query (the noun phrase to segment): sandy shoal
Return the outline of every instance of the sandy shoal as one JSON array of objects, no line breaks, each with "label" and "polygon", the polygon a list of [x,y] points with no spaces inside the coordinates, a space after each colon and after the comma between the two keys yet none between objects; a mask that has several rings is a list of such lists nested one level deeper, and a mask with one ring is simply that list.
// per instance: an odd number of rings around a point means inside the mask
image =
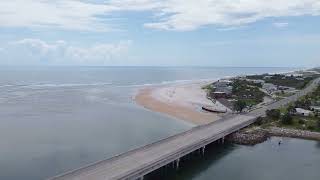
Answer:
[{"label": "sandy shoal", "polygon": [[207,105],[211,106],[213,105],[217,106],[221,106],[221,104],[213,104],[213,102],[206,98],[206,93],[201,87],[209,82],[196,82],[198,83],[179,84],[173,85],[169,85],[158,87],[148,87],[140,89],[136,95],[134,99],[136,103],[144,107],[153,111],[163,113],[172,117],[183,120],[196,125],[206,124],[214,121],[220,118],[219,114],[202,111],[201,108],[203,105]]}]

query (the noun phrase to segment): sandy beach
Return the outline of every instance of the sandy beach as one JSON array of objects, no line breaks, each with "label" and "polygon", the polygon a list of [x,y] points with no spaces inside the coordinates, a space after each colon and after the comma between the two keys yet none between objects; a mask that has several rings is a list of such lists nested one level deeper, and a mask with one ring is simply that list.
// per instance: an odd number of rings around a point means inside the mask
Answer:
[{"label": "sandy beach", "polygon": [[206,97],[206,93],[201,87],[209,83],[208,81],[201,81],[199,82],[194,82],[182,84],[166,85],[162,86],[150,87],[146,87],[139,90],[134,99],[135,99],[136,103],[144,107],[153,111],[160,112],[175,118],[186,121],[195,125],[200,125],[212,122],[220,118],[221,114],[206,112],[201,109],[202,106],[213,106],[225,108],[223,105],[218,102],[214,103]]}]

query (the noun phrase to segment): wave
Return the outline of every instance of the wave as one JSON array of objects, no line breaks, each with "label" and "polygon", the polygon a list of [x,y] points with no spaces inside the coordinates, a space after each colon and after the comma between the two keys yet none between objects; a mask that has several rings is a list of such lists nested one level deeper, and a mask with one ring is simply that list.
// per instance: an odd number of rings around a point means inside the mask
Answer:
[{"label": "wave", "polygon": [[0,88],[14,87],[25,88],[46,88],[63,87],[74,87],[91,86],[101,86],[112,85],[112,83],[63,83],[59,84],[47,83],[37,83],[33,84],[8,84],[0,85]]},{"label": "wave", "polygon": [[212,81],[216,81],[222,78],[212,78],[208,79],[195,79],[179,80],[163,81],[159,82],[149,83],[138,84],[126,85],[121,85],[116,87],[140,87],[157,86],[169,85],[184,84],[192,83],[203,82],[208,81],[208,82]]}]

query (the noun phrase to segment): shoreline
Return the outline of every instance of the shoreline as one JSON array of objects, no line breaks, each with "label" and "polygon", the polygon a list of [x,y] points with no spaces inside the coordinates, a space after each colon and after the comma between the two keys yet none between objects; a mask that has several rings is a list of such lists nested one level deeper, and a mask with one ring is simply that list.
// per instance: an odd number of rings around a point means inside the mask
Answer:
[{"label": "shoreline", "polygon": [[[172,118],[184,121],[193,125],[201,125],[213,122],[219,119],[225,114],[230,114],[228,113],[218,113],[203,111],[200,105],[213,105],[207,97],[207,95],[202,95],[201,100],[205,102],[198,101],[201,99],[196,100],[196,102],[187,102],[184,100],[190,98],[194,98],[194,94],[199,93],[199,90],[205,92],[202,88],[202,86],[215,82],[222,79],[230,79],[242,76],[246,76],[251,74],[240,74],[238,75],[225,76],[218,78],[210,79],[188,80],[174,81],[171,83],[165,83],[155,84],[144,86],[136,91],[133,96],[133,101],[140,106],[152,111],[166,115]],[[188,95],[184,97],[184,99],[181,98],[176,99],[169,96],[175,96],[171,94],[177,94],[182,92],[175,92],[177,88],[181,87],[181,86],[185,89],[191,89]],[[305,69],[298,69],[296,70],[289,70],[284,72],[272,73],[268,74],[285,74],[300,71]],[[163,90],[164,88],[166,92],[158,92]],[[191,90],[195,89],[198,88],[196,92]],[[221,103],[217,101],[219,103],[224,107]]]},{"label": "shoreline", "polygon": [[149,110],[163,114],[167,115],[172,118],[185,121],[194,125],[201,125],[209,123],[217,120],[221,118],[221,115],[216,113],[211,113],[201,110],[201,105],[213,103],[208,99],[206,97],[206,93],[201,87],[206,84],[216,80],[199,80],[186,83],[178,84],[163,85],[144,87],[138,90],[133,99],[137,104]]}]

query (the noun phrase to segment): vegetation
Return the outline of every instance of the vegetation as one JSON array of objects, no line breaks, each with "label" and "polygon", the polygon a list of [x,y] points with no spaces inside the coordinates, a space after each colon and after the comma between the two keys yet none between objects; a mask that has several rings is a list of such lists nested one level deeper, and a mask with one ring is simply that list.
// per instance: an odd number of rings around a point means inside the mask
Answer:
[{"label": "vegetation", "polygon": [[264,79],[264,77],[270,75],[268,74],[262,74],[260,75],[250,75],[246,77],[246,78],[254,80]]},{"label": "vegetation", "polygon": [[308,109],[309,109],[311,104],[311,100],[309,96],[307,95],[306,97],[302,98],[295,102],[295,107],[299,108]]},{"label": "vegetation", "polygon": [[310,109],[310,106],[320,106],[320,86],[318,86],[316,90],[299,99],[299,100],[294,103],[294,107],[298,108],[309,109]]},{"label": "vegetation", "polygon": [[238,112],[242,112],[244,108],[245,109],[247,106],[247,105],[246,101],[242,100],[237,100],[234,104],[234,110]]},{"label": "vegetation", "polygon": [[293,119],[291,114],[288,113],[284,114],[281,118],[281,123],[287,125],[289,125],[293,123]]},{"label": "vegetation", "polygon": [[232,84],[232,97],[236,99],[238,103],[238,101],[243,102],[248,106],[252,106],[262,102],[265,95],[264,92],[260,91],[259,86],[259,84],[255,84],[251,82],[244,80],[235,79],[233,83]]},{"label": "vegetation", "polygon": [[212,85],[213,84],[209,84],[202,87],[202,89],[206,90],[208,92],[214,91],[212,90],[214,89]]},{"label": "vegetation", "polygon": [[297,89],[301,89],[305,87],[310,81],[314,79],[315,78],[309,77],[302,79],[304,80],[300,79],[295,78],[297,77],[290,76],[288,77],[284,75],[277,74],[273,76],[269,79],[266,79],[266,83],[271,83],[275,85],[281,86],[285,86],[292,87]]},{"label": "vegetation", "polygon": [[291,105],[289,105],[286,110],[288,114],[289,113],[290,115],[294,115],[296,112],[295,106]]},{"label": "vegetation", "polygon": [[266,113],[267,117],[274,120],[279,119],[281,114],[280,115],[280,110],[278,109],[274,109],[270,110],[267,110]]},{"label": "vegetation", "polygon": [[[234,107],[233,108],[234,110],[238,112],[242,112],[245,108],[250,107],[251,107],[260,103],[263,102],[265,94],[265,93],[259,90],[262,86],[262,84],[260,83],[256,83],[244,80],[236,79],[234,79],[230,86],[232,86],[231,98],[235,100],[234,103],[231,103],[230,108]],[[209,85],[203,86],[202,89],[204,89],[207,93],[209,98],[211,93],[215,91],[215,87],[210,84]],[[229,98],[231,97],[226,97]]]},{"label": "vegetation", "polygon": [[274,109],[266,111],[267,116],[257,121],[256,125],[264,126],[275,126],[288,128],[305,130],[314,131],[320,132],[320,117],[318,113],[314,113],[309,116],[301,116],[296,114],[296,108],[298,107],[306,109],[310,109],[310,106],[313,105],[319,106],[320,92],[320,86],[318,86],[316,90],[313,92],[301,98],[297,101],[285,107],[277,109]]},{"label": "vegetation", "polygon": [[309,82],[317,77],[317,76],[306,77],[302,79],[294,77],[295,76],[286,76],[282,74],[276,74],[272,75],[266,74],[262,74],[264,75],[255,75],[247,76],[248,79],[264,79],[266,83],[270,83],[275,85],[282,86],[292,87],[297,89],[301,89],[305,87]]}]

